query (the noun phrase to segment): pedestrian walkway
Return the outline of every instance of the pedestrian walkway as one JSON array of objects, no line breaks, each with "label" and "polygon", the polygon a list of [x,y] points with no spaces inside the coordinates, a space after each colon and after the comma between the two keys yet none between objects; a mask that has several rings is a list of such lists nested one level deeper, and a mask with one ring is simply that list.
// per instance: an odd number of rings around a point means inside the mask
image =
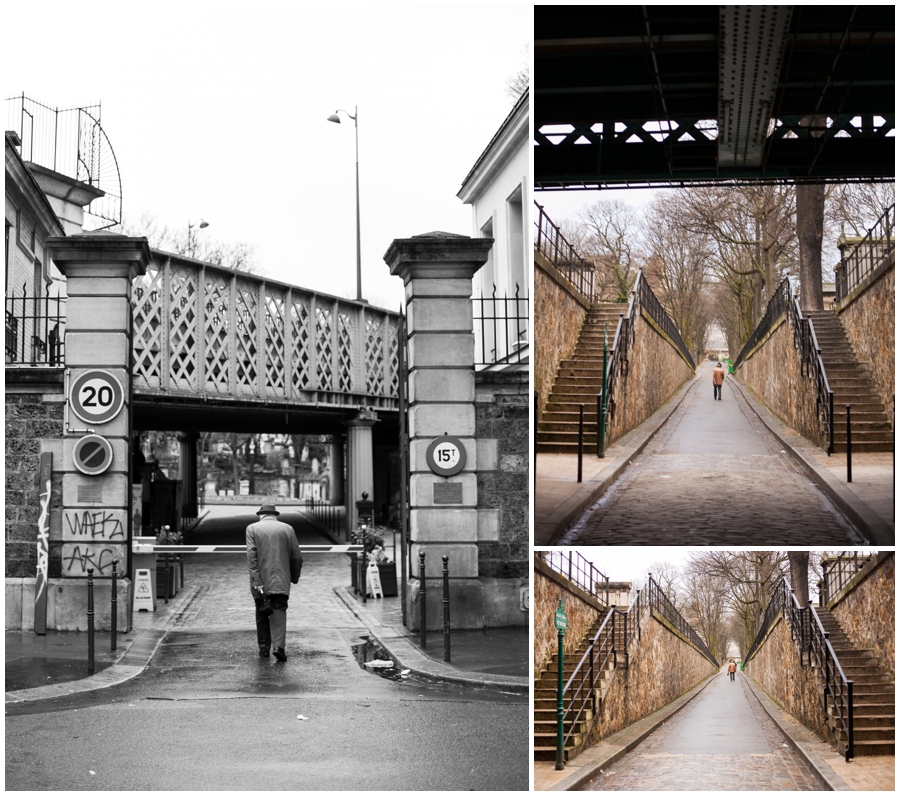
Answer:
[{"label": "pedestrian walkway", "polygon": [[535,790],[651,790],[674,791],[785,790],[839,790],[894,791],[894,757],[859,757],[848,763],[837,752],[777,706],[742,672],[731,682],[724,666],[719,673],[662,709],[596,744],[568,763],[563,771],[556,771],[554,763],[534,763]]},{"label": "pedestrian walkway", "polygon": [[[133,629],[118,639],[118,651],[110,652],[110,633],[95,634],[96,675],[87,675],[88,634],[48,631],[47,636],[37,636],[32,631],[6,632],[5,650],[7,665],[6,702],[48,698],[117,685],[142,672],[170,630],[246,631],[248,654],[256,655],[254,614],[246,568],[246,557],[240,554],[198,554],[184,557],[184,589],[167,604],[159,599],[155,612],[135,612]],[[360,635],[372,634],[396,662],[424,677],[481,687],[495,687],[515,693],[527,693],[530,657],[527,627],[451,633],[451,662],[443,662],[443,633],[429,633],[425,651],[420,649],[417,638],[403,627],[398,597],[369,600],[365,605],[350,592],[350,558],[345,554],[307,554],[300,583],[292,589],[288,618],[287,651],[302,644],[303,632],[328,627],[354,629]],[[287,508],[280,518],[295,526],[303,544],[327,544],[332,542],[298,514]],[[247,517],[236,520],[215,516],[204,522],[211,524],[249,524],[257,519],[250,508]]]},{"label": "pedestrian walkway", "polygon": [[893,530],[882,518],[893,511],[892,463],[889,469],[882,453],[859,456],[865,479],[855,488],[839,483],[834,455],[827,466],[820,464],[814,447],[782,424],[733,378],[726,378],[721,402],[714,400],[711,379],[712,363],[708,362],[655,415],[607,450],[607,459],[598,460],[592,451],[585,458],[584,484],[576,483],[577,461],[573,456],[548,454],[538,455],[535,504],[536,544],[691,544],[830,544],[893,543]]}]

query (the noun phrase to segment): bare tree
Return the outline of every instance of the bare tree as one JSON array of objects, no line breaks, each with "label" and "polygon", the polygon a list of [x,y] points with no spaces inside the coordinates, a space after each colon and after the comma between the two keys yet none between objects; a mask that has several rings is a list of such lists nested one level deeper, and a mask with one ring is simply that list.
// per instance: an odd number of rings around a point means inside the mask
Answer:
[{"label": "bare tree", "polygon": [[253,245],[245,242],[223,241],[205,233],[199,233],[197,229],[189,230],[186,225],[177,228],[167,224],[151,213],[144,212],[136,219],[126,216],[121,225],[121,232],[126,235],[147,237],[151,248],[191,257],[201,261],[253,274],[264,274],[263,270],[256,260]]},{"label": "bare tree", "polygon": [[683,612],[684,616],[705,640],[710,651],[716,659],[721,661],[727,651],[732,634],[728,619],[730,614],[727,608],[727,585],[724,578],[697,573],[688,565],[683,574],[687,597]]},{"label": "bare tree", "polygon": [[529,68],[530,60],[530,47],[527,45],[520,50],[523,60],[523,64],[517,71],[507,78],[506,89],[507,95],[512,99],[514,103],[518,101],[524,91],[529,90],[530,78],[530,72]]},{"label": "bare tree", "polygon": [[895,184],[891,183],[843,183],[832,187],[826,201],[825,216],[826,222],[831,225],[834,234],[842,233],[852,237],[864,237],[874,224],[895,201]]},{"label": "bare tree", "polygon": [[[643,259],[640,249],[640,228],[637,212],[631,207],[618,200],[600,200],[582,209],[576,215],[586,229],[581,241],[584,257],[594,262],[599,289],[599,297],[626,304],[637,276],[637,271]],[[598,296],[598,287],[595,285],[595,296]]]}]

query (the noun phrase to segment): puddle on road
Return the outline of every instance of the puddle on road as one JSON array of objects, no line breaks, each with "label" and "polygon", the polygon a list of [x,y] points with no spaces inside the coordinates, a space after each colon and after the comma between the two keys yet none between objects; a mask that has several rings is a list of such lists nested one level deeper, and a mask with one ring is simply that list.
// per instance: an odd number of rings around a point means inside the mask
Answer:
[{"label": "puddle on road", "polygon": [[362,643],[352,645],[351,649],[360,668],[370,673],[391,681],[404,681],[410,679],[409,670],[403,670],[397,666],[383,646],[369,635],[361,636]]}]

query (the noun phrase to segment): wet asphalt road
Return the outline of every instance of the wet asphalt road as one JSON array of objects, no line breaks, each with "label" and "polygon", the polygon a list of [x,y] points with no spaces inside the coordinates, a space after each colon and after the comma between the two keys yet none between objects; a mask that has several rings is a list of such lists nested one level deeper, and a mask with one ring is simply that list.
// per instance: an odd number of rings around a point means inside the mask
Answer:
[{"label": "wet asphalt road", "polygon": [[697,380],[682,402],[642,452],[595,505],[591,506],[558,541],[562,545],[746,545],[750,544],[823,545],[860,544],[864,539],[768,432],[740,393],[730,387],[732,377],[726,377],[721,400],[714,400],[711,378],[712,362],[702,364]]},{"label": "wet asphalt road", "polygon": [[[367,654],[365,628],[331,590],[349,579],[347,556],[307,556],[300,585],[293,589],[288,613],[287,664],[258,658],[244,556],[219,556],[212,565],[202,555],[185,565],[185,583],[201,583],[197,595],[179,618],[146,671],[126,684],[65,698],[6,706],[6,790],[527,790],[530,765],[527,697],[412,680],[391,681],[363,669],[357,659]],[[247,517],[230,522],[216,541],[227,544]],[[302,542],[325,543],[306,527],[298,532]]]}]

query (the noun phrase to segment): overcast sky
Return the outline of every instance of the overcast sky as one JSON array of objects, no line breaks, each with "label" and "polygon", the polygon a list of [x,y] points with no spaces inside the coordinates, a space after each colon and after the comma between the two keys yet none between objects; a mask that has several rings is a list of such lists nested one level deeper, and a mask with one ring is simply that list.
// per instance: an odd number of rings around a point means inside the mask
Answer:
[{"label": "overcast sky", "polygon": [[402,285],[381,259],[393,239],[438,230],[472,235],[471,209],[455,197],[465,177],[514,104],[505,91],[507,78],[528,63],[533,23],[532,5],[414,6],[398,7],[292,3],[178,2],[78,4],[38,1],[5,5],[3,21],[17,35],[4,37],[3,98],[21,94],[59,109],[102,103],[102,123],[120,165],[124,213],[135,219],[146,209],[173,226],[204,218],[211,226],[198,234],[253,244],[260,265],[271,278],[347,297],[356,297],[354,124],[344,115],[339,126],[326,120],[337,109],[358,110],[361,201],[363,297],[394,310],[402,301]]}]

